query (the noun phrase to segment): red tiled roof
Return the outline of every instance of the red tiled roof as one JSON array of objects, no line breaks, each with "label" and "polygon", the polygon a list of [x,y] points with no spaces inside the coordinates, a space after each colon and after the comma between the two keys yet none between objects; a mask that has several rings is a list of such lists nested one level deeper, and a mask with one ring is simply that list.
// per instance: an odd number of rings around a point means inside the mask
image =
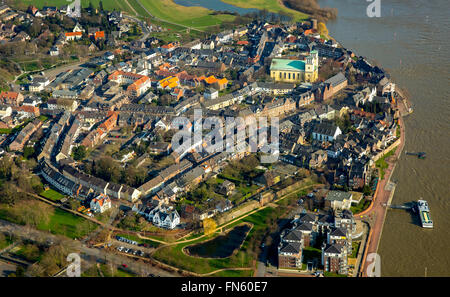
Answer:
[{"label": "red tiled roof", "polygon": [[82,32],[69,32],[65,33],[66,38],[67,37],[74,36],[82,36]]},{"label": "red tiled roof", "polygon": [[105,38],[105,32],[103,31],[99,31],[95,33],[95,37],[93,37],[97,40],[99,38]]}]

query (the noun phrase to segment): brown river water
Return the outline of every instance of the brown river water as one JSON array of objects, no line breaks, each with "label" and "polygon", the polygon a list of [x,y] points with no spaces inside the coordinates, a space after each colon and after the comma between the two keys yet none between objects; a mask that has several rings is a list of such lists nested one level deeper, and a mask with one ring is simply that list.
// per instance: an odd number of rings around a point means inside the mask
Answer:
[{"label": "brown river water", "polygon": [[[388,210],[378,251],[381,258],[381,276],[450,276],[450,137],[449,133],[450,123],[450,83],[450,53],[450,23],[449,19],[450,1],[446,0],[381,0],[381,18],[369,18],[366,13],[366,8],[371,3],[364,0],[319,0],[319,5],[338,8],[338,19],[326,23],[330,34],[345,47],[378,63],[389,72],[395,83],[407,92],[415,112],[405,118],[406,132],[406,143],[392,178],[398,183],[392,204],[401,204],[422,198],[428,201],[434,225],[434,229],[422,229],[418,218],[405,210]],[[405,151],[424,151],[427,155],[426,160],[420,160],[413,156],[404,155]]]}]

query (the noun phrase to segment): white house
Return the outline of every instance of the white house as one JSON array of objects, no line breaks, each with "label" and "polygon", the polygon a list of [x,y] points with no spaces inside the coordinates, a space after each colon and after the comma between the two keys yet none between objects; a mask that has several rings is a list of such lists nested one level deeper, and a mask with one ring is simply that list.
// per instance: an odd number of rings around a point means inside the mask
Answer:
[{"label": "white house", "polygon": [[91,200],[90,206],[91,210],[95,213],[102,213],[107,210],[111,208],[111,202],[110,198],[107,195],[101,194],[95,198]]},{"label": "white house", "polygon": [[2,118],[6,117],[11,116],[12,112],[12,110],[11,106],[2,104],[0,104],[0,118]]},{"label": "white house", "polygon": [[50,49],[49,53],[51,57],[52,56],[57,56],[59,55],[59,51],[58,47],[54,46]]},{"label": "white house", "polygon": [[217,99],[219,96],[218,90],[210,88],[206,90],[205,90],[204,94],[204,98],[210,100]]},{"label": "white house", "polygon": [[218,38],[220,43],[225,43],[230,42],[233,38],[233,31],[231,30],[226,30],[228,31],[224,31],[218,34]]},{"label": "white house", "polygon": [[82,26],[78,23],[77,23],[74,28],[73,31],[74,32],[80,32],[84,33],[85,31]]},{"label": "white house", "polygon": [[156,207],[148,214],[148,219],[151,220],[154,225],[161,228],[169,229],[173,229],[178,225],[180,224],[180,216],[176,210],[168,209],[170,208],[160,207]]},{"label": "white house", "polygon": [[335,126],[332,122],[324,121],[317,124],[313,127],[312,134],[313,139],[316,140],[323,142],[331,142],[335,140],[338,135],[342,134],[342,132],[339,127]]}]

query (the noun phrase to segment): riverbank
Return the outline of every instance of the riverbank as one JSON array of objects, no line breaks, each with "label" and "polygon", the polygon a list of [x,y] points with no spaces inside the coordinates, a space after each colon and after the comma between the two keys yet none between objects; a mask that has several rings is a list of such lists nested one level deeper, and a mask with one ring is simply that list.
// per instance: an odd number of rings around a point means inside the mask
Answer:
[{"label": "riverbank", "polygon": [[[370,229],[363,256],[361,267],[359,272],[359,276],[368,277],[368,266],[373,262],[367,262],[367,258],[373,253],[377,253],[379,246],[387,212],[387,205],[391,202],[395,191],[395,184],[390,181],[393,173],[397,164],[397,161],[405,145],[405,128],[402,113],[402,109],[408,104],[397,104],[399,111],[398,123],[400,127],[400,142],[394,154],[392,159],[387,161],[389,167],[385,169],[384,178],[379,180],[372,203],[366,210],[361,213],[357,214],[357,219],[361,220],[369,224]],[[407,103],[407,98],[402,98],[403,101]]]}]

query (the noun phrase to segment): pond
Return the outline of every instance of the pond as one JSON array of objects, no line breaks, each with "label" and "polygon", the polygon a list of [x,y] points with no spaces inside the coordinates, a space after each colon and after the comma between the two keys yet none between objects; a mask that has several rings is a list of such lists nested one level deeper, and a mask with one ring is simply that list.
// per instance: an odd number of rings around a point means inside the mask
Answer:
[{"label": "pond", "polygon": [[274,21],[276,20],[287,21],[291,20],[289,16],[281,15],[276,13],[266,12],[256,8],[244,8],[240,7],[230,4],[224,2],[220,0],[174,0],[175,3],[186,7],[192,7],[194,6],[199,7],[203,7],[211,10],[224,12],[225,11],[232,13],[237,13],[241,15],[248,15],[254,18],[263,19],[267,21]]},{"label": "pond", "polygon": [[189,246],[185,248],[187,253],[192,256],[196,256],[206,258],[225,258],[231,256],[235,250],[239,248],[245,239],[248,232],[251,228],[248,224],[237,226],[228,232],[224,235],[220,235],[214,239],[195,245]]},{"label": "pond", "polygon": [[234,13],[238,13],[242,15],[249,13],[256,12],[258,12],[258,9],[241,8],[224,2],[220,0],[174,0],[175,3],[183,6],[190,7],[194,6],[203,7],[211,10],[220,11],[226,11]]}]

